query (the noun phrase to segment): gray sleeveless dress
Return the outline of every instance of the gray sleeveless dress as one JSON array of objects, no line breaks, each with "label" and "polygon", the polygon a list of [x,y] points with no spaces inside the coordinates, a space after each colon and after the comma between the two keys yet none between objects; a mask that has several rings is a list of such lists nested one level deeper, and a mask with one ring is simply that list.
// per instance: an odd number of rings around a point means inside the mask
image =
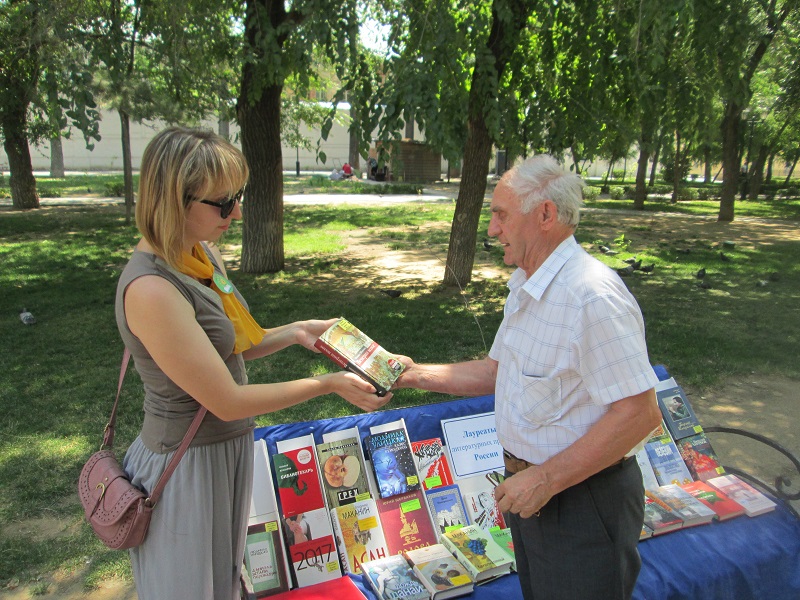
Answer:
[{"label": "gray sleeveless dress", "polygon": [[[154,511],[148,535],[142,545],[129,551],[139,600],[229,600],[239,598],[241,571],[252,488],[253,444],[254,419],[225,422],[207,412],[200,430],[170,479]],[[234,333],[217,294],[206,286],[174,270],[153,254],[135,251],[119,279],[115,307],[118,327],[144,385],[144,421],[142,430],[125,455],[123,466],[135,485],[152,490],[200,406],[197,402],[165,376],[141,343],[128,327],[124,311],[124,295],[129,284],[140,276],[151,275],[162,277],[172,283],[194,308],[197,320],[225,362],[237,383],[247,384],[243,356],[233,354]]]}]

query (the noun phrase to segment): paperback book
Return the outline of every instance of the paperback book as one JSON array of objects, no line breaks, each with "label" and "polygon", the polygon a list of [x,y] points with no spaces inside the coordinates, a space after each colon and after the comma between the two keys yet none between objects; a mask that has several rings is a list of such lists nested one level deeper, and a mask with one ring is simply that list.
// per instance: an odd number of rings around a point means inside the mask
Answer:
[{"label": "paperback book", "polygon": [[659,484],[645,447],[643,447],[634,454],[641,471],[645,490],[658,488]]},{"label": "paperback book", "polygon": [[342,318],[322,334],[315,342],[315,347],[341,367],[355,373],[374,386],[378,395],[382,396],[386,394],[403,371],[404,365],[393,355],[389,353],[346,319]]},{"label": "paperback book", "polygon": [[675,441],[678,449],[689,471],[694,479],[704,481],[717,476],[724,475],[725,471],[715,453],[705,433],[701,432]]},{"label": "paperback book", "polygon": [[440,534],[445,532],[452,528],[467,525],[469,522],[461,494],[457,484],[436,488],[425,492],[426,499],[434,526],[438,528],[438,533]]},{"label": "paperback book", "polygon": [[513,540],[510,528],[493,527],[489,531],[490,534],[499,547],[503,549],[512,561],[511,568],[516,572],[516,563]]},{"label": "paperback book", "polygon": [[653,530],[647,525],[643,523],[639,540],[641,541],[642,540],[647,539],[653,536]]},{"label": "paperback book", "polygon": [[369,435],[365,441],[380,497],[385,498],[421,489],[419,478],[416,471],[415,463],[405,428],[398,428]]},{"label": "paperback book", "polygon": [[438,543],[438,535],[432,524],[425,502],[424,495],[421,489],[387,498],[377,498],[376,502],[381,524],[390,554],[397,554],[418,548]]},{"label": "paperback book", "polygon": [[717,477],[707,480],[707,483],[719,490],[738,503],[744,508],[746,514],[750,517],[754,517],[771,511],[775,509],[776,503],[771,500],[765,495],[746,482],[735,475],[730,474]]},{"label": "paperback book", "polygon": [[[341,578],[341,570],[333,535],[326,535],[289,546],[290,559],[298,587],[303,588]],[[328,524],[328,531],[330,528],[330,522],[327,518]],[[316,529],[320,529],[318,522]],[[325,511],[320,511],[323,515]]]},{"label": "paperback book", "polygon": [[389,551],[379,518],[375,500],[370,498],[335,508],[331,510],[331,519],[333,523],[341,561],[346,573],[358,574],[362,573],[362,564],[389,556]]},{"label": "paperback book", "polygon": [[414,456],[419,476],[425,490],[453,484],[453,479],[449,464],[442,442],[441,438],[433,438],[425,440],[415,441],[411,443],[412,452]]},{"label": "paperback book", "polygon": [[716,488],[703,481],[696,481],[691,483],[682,485],[681,487],[715,512],[717,519],[721,521],[745,514],[744,508],[738,503]]},{"label": "paperback book", "polygon": [[284,552],[282,538],[277,520],[248,526],[245,553],[246,567],[256,598],[264,598],[289,590],[289,580],[285,564],[286,558]]},{"label": "paperback book", "polygon": [[652,437],[644,446],[659,485],[690,483],[693,479],[680,454],[676,445],[668,431],[658,437]]},{"label": "paperback book", "polygon": [[313,444],[299,448],[278,453],[273,455],[274,468],[283,515],[289,517],[325,507],[318,466],[316,462]]},{"label": "paperback book", "polygon": [[683,522],[668,505],[661,500],[648,495],[645,496],[644,517],[643,524],[652,530],[652,535],[655,536],[670,532],[679,529],[683,526]]},{"label": "paperback book", "polygon": [[470,523],[475,524],[487,531],[493,528],[505,528],[506,524],[502,514],[498,507],[494,497],[493,490],[494,488],[485,477],[480,477],[485,484],[482,488],[472,491],[464,491],[462,495]]},{"label": "paperback book", "polygon": [[443,544],[437,543],[433,545],[407,552],[405,556],[412,568],[428,591],[433,600],[443,600],[468,594],[472,592],[474,587],[474,581],[465,566],[461,564]]},{"label": "paperback book", "polygon": [[363,573],[367,581],[379,600],[427,600],[431,595],[406,560],[403,555],[394,555],[373,561],[365,562],[362,566]]},{"label": "paperback book", "polygon": [[351,437],[331,442],[324,442],[316,445],[317,455],[322,471],[322,483],[328,502],[328,507],[333,508],[355,502],[357,498],[365,494],[369,494],[369,487],[367,482],[365,462],[361,450],[360,437]]},{"label": "paperback book", "polygon": [[668,430],[676,441],[702,431],[702,428],[682,388],[677,384],[676,386],[656,391],[658,403]]},{"label": "paperback book", "polygon": [[673,484],[669,484],[646,492],[649,497],[660,499],[670,507],[676,515],[683,519],[683,528],[710,523],[714,519],[716,515],[714,511],[677,485]]},{"label": "paperback book", "polygon": [[489,533],[476,525],[468,525],[463,527],[450,530],[440,535],[440,541],[467,569],[473,577],[477,585],[490,580],[509,573],[511,568],[512,560],[497,544]]}]

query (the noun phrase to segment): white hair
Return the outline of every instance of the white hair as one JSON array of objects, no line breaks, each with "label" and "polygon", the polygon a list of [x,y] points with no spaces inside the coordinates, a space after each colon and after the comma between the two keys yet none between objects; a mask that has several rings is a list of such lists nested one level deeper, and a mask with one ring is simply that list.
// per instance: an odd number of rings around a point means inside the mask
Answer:
[{"label": "white hair", "polygon": [[552,156],[545,154],[540,154],[527,159],[504,175],[502,180],[519,199],[522,214],[528,213],[545,200],[550,200],[557,206],[557,218],[561,223],[572,226],[577,226],[580,219],[580,209],[582,204],[584,183],[577,175],[564,170]]}]

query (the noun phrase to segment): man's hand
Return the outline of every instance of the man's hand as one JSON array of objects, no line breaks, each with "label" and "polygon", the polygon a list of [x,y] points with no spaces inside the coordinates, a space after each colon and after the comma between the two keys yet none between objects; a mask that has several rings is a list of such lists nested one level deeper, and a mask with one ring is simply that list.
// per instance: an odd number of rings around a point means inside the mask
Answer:
[{"label": "man's hand", "polygon": [[494,492],[498,507],[501,512],[512,512],[525,519],[537,514],[541,509],[554,495],[547,480],[544,469],[533,466],[511,476],[495,488]]}]

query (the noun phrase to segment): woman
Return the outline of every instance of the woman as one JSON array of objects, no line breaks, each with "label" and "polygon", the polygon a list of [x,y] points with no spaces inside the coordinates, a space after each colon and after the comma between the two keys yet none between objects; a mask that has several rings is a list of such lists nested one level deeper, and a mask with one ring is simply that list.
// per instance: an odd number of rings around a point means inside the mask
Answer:
[{"label": "woman", "polygon": [[169,481],[155,510],[145,543],[130,552],[139,600],[188,598],[210,600],[238,598],[252,483],[254,416],[288,407],[324,394],[336,393],[363,410],[376,410],[389,399],[376,397],[373,386],[345,371],[293,381],[269,384],[248,384],[243,361],[262,357],[297,343],[313,351],[314,340],[335,321],[302,321],[267,330],[256,325],[237,289],[228,281],[219,250],[205,243],[217,241],[241,213],[239,204],[249,172],[242,153],[216,134],[193,129],[169,128],[157,134],[147,147],[142,159],[136,221],[142,236],[119,280],[116,302],[118,328],[145,386],[143,429],[126,454],[123,466],[135,484],[147,490],[152,489],[201,404],[209,410],[192,444]]}]

